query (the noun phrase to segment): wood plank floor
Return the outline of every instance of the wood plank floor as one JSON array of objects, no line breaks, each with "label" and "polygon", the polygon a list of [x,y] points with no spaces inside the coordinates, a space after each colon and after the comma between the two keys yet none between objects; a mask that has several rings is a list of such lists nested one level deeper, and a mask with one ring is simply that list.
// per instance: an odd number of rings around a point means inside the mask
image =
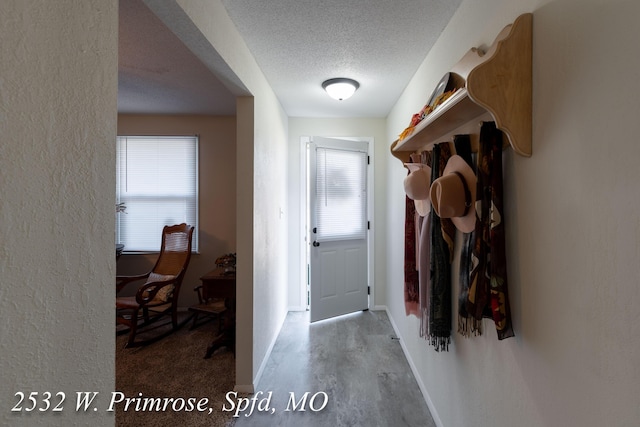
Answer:
[{"label": "wood plank floor", "polygon": [[[288,314],[256,390],[254,412],[249,416],[251,402],[248,409],[240,413],[235,423],[235,427],[252,426],[302,426],[306,427],[367,426],[399,427],[404,426],[436,426],[409,366],[386,313],[381,311],[366,311],[310,324],[308,312],[292,312]],[[306,392],[305,411],[300,411]],[[257,411],[261,403],[263,410],[269,403],[267,411]],[[286,411],[287,407],[292,410],[297,403],[297,410]],[[291,392],[295,397],[291,402]]]}]

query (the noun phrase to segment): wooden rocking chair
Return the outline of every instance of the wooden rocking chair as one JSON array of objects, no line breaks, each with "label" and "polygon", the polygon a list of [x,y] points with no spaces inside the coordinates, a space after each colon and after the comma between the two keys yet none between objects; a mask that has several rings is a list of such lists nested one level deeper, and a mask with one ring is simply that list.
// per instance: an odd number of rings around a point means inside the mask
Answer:
[{"label": "wooden rocking chair", "polygon": [[[168,335],[181,327],[177,317],[178,299],[181,286],[191,256],[192,238],[194,227],[183,223],[178,225],[163,227],[161,251],[154,267],[149,273],[133,276],[116,276],[116,289],[118,294],[128,283],[147,279],[138,289],[135,296],[116,297],[116,323],[129,327],[122,332],[129,332],[129,338],[125,347],[133,347],[148,344],[156,341]],[[163,333],[157,334],[151,338],[136,341],[136,335],[141,329],[155,322],[165,316],[170,316],[172,327]]]}]

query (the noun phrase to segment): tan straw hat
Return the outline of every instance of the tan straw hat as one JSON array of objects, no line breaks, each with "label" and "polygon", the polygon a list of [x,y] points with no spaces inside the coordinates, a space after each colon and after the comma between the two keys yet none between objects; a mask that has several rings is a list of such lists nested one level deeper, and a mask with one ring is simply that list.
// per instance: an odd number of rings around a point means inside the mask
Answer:
[{"label": "tan straw hat", "polygon": [[442,218],[450,218],[457,229],[465,233],[469,233],[475,229],[476,217],[475,205],[476,197],[476,189],[477,179],[472,169],[463,158],[458,155],[452,155],[448,161],[441,177],[433,182],[430,189],[430,198],[435,212]]},{"label": "tan straw hat", "polygon": [[427,164],[413,163],[405,163],[404,165],[408,168],[410,172],[404,180],[404,185],[405,191],[408,197],[413,200],[416,210],[420,216],[426,216],[429,212],[430,208],[429,193],[430,185],[431,169]]}]

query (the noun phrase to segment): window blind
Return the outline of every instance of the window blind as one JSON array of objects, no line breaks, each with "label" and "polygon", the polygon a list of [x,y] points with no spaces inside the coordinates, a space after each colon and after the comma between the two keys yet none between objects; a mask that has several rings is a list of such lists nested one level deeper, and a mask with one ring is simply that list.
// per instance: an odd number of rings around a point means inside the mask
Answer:
[{"label": "window blind", "polygon": [[367,154],[363,152],[319,147],[316,150],[316,207],[317,237],[318,241],[337,240],[364,239],[366,235],[366,214],[367,210],[366,191],[366,162]]},{"label": "window blind", "polygon": [[116,240],[124,244],[126,252],[160,251],[162,227],[185,222],[196,227],[193,237],[193,251],[198,251],[198,138],[194,136],[122,136],[117,138],[117,165],[116,202],[126,204],[125,212],[117,214],[116,229]]}]

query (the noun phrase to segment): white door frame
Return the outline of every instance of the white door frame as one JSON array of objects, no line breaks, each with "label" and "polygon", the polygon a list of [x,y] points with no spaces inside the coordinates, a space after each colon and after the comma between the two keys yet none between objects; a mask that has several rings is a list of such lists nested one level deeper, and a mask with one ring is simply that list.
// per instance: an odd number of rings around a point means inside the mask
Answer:
[{"label": "white door frame", "polygon": [[[308,210],[309,206],[308,201],[307,176],[308,172],[307,155],[308,144],[311,140],[311,136],[302,136],[300,140],[300,224],[300,251],[301,255],[300,278],[300,306],[309,309],[308,290],[309,279],[308,275],[309,255],[309,239]],[[375,196],[374,179],[374,137],[347,137],[335,136],[321,136],[325,138],[332,138],[355,141],[363,141],[368,143],[369,166],[367,170],[367,185],[368,189],[367,206],[367,213],[370,225],[367,243],[367,258],[368,281],[370,289],[369,300],[369,308],[372,309],[375,305],[375,281],[373,264],[375,243],[374,200]]]}]

